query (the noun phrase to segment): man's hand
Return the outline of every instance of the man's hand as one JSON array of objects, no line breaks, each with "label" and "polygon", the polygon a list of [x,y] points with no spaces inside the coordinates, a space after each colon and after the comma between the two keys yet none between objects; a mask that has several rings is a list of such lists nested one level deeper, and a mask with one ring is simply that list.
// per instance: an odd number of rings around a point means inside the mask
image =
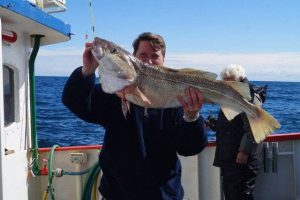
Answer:
[{"label": "man's hand", "polygon": [[94,58],[91,51],[92,49],[92,43],[86,43],[85,45],[85,49],[83,55],[83,65],[82,72],[84,76],[88,76],[95,73],[96,70],[99,64],[97,62]]},{"label": "man's hand", "polygon": [[248,154],[245,153],[241,151],[239,152],[238,153],[236,159],[236,163],[241,164],[247,164],[248,160]]},{"label": "man's hand", "polygon": [[183,107],[185,116],[190,119],[194,119],[198,114],[204,102],[204,97],[201,92],[197,89],[196,88],[188,87],[185,91],[185,97],[181,96],[178,96],[178,99],[181,104]]}]

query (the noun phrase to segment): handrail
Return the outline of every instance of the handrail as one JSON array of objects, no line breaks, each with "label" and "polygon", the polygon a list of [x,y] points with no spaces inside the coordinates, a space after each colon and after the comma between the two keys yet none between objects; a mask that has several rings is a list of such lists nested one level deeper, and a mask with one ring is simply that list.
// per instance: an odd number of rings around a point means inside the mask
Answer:
[{"label": "handrail", "polygon": [[[57,151],[61,151],[76,150],[85,150],[96,149],[98,150],[102,148],[102,145],[89,145],[85,146],[74,146],[58,147],[54,150]],[[49,152],[51,149],[51,147],[48,147],[44,148],[39,148],[39,152]]]},{"label": "handrail", "polygon": [[[273,134],[268,136],[265,140],[265,142],[275,142],[293,140],[300,140],[300,132],[296,133],[287,133]],[[97,149],[101,149],[102,147],[102,145],[87,145],[85,146],[68,146],[56,148],[55,151],[59,151],[76,150],[82,150]],[[46,152],[50,151],[51,148],[45,147],[47,148],[39,148],[39,152]],[[216,142],[214,141],[209,141],[208,146],[209,147],[211,147],[216,146]]]},{"label": "handrail", "polygon": [[35,87],[35,65],[34,67],[36,57],[39,50],[40,45],[40,41],[43,36],[41,35],[33,35],[34,41],[34,45],[30,56],[29,63],[29,73],[30,93],[30,103],[31,123],[31,146],[33,161],[32,170],[35,176],[39,174],[38,161],[38,148],[36,122],[36,108]]},{"label": "handrail", "polygon": [[[272,134],[267,137],[264,141],[267,142],[276,142],[292,140],[300,140],[300,132],[296,133],[284,133]],[[209,141],[208,146],[209,147],[211,147],[216,146],[216,142],[214,141]]]},{"label": "handrail", "polygon": [[268,136],[265,140],[267,142],[285,141],[290,140],[299,140],[300,138],[300,132],[296,133],[287,133],[273,134]]}]

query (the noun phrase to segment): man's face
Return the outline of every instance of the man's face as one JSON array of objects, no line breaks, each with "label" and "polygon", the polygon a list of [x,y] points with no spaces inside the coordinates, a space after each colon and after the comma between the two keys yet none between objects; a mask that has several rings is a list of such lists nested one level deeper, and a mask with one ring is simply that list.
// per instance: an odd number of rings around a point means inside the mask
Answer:
[{"label": "man's face", "polygon": [[164,58],[162,54],[161,49],[157,50],[156,50],[152,47],[150,42],[148,41],[141,41],[139,44],[138,48],[135,55],[137,58],[146,63],[153,65],[163,65],[164,61]]}]

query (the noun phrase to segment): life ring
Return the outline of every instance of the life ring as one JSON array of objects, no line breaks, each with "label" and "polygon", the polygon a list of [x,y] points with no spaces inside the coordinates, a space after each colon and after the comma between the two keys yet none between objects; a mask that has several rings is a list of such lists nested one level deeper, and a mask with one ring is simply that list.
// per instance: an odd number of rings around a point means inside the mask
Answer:
[{"label": "life ring", "polygon": [[17,34],[13,31],[9,31],[9,30],[2,29],[2,40],[6,41],[7,42],[12,43],[16,42],[17,38]]}]

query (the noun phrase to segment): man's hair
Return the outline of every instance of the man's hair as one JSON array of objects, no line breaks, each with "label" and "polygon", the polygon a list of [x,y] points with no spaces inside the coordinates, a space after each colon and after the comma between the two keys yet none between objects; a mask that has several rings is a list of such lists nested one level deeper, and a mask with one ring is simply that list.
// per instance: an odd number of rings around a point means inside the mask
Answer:
[{"label": "man's hair", "polygon": [[224,68],[220,74],[222,80],[224,80],[226,78],[231,77],[235,79],[235,81],[244,81],[242,80],[246,77],[245,70],[242,66],[243,65],[232,64],[231,63],[228,67]]},{"label": "man's hair", "polygon": [[163,37],[157,34],[156,34],[149,32],[146,32],[142,33],[134,40],[132,45],[133,45],[134,50],[133,54],[135,55],[138,49],[140,41],[146,41],[150,42],[151,46],[156,50],[161,50],[163,57],[165,57],[166,47]]}]

